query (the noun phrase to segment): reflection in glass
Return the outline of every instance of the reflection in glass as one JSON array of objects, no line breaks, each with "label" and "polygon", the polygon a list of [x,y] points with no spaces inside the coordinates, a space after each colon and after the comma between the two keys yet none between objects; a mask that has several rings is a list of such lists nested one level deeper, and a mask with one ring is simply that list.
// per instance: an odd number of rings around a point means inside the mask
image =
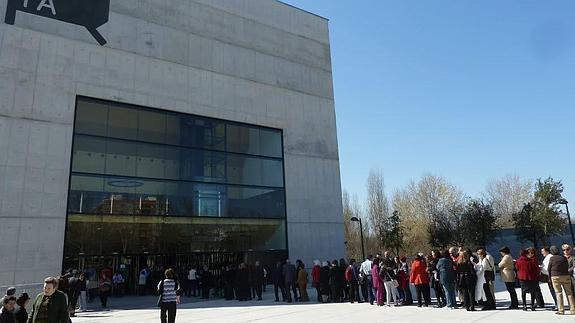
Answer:
[{"label": "reflection in glass", "polygon": [[108,136],[118,138],[127,139],[131,139],[135,140],[138,139],[138,110],[125,107],[118,106],[114,106],[109,109],[108,116]]},{"label": "reflection in glass", "polygon": [[76,112],[75,132],[80,133],[93,135],[106,136],[107,134],[107,128],[108,110],[109,104],[91,100],[85,100],[78,104]]},{"label": "reflection in glass", "polygon": [[93,99],[78,98],[75,125],[65,253],[69,255],[141,254],[146,253],[167,254],[197,252],[225,252],[286,250],[285,199],[283,176],[282,132],[278,130],[177,113],[106,102]]},{"label": "reflection in glass", "polygon": [[208,251],[239,251],[251,249],[257,251],[274,249],[279,250],[286,248],[285,239],[285,221],[277,219],[182,218],[177,218],[166,223],[161,217],[152,217],[143,222],[137,217],[117,215],[103,215],[99,216],[71,214],[68,219],[67,254],[104,255],[116,253],[128,254],[155,253],[180,253],[193,252],[197,250]]}]

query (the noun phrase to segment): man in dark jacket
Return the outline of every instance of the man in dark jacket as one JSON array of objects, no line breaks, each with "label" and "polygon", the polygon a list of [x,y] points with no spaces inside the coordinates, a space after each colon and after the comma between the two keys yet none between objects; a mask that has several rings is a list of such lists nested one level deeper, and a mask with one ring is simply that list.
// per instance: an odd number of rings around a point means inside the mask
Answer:
[{"label": "man in dark jacket", "polygon": [[286,295],[284,283],[285,280],[283,274],[283,269],[282,265],[280,261],[276,262],[276,267],[273,272],[274,294],[275,292],[275,302],[279,302],[278,288],[281,292],[282,300],[282,302],[286,302]]},{"label": "man in dark jacket", "polygon": [[[285,264],[283,266],[283,271],[284,281],[285,291],[286,289],[287,302],[290,303],[292,302],[291,289],[295,282],[295,278],[296,270],[295,266],[291,263],[289,259],[287,259]],[[297,294],[294,293],[294,297],[298,298],[297,297]]]},{"label": "man in dark jacket", "polygon": [[253,270],[252,283],[254,289],[255,289],[258,299],[258,300],[262,300],[262,288],[264,281],[264,270],[260,263],[260,261],[256,261],[255,266]]},{"label": "man in dark jacket", "polygon": [[27,323],[35,323],[39,322],[54,323],[68,323],[69,319],[67,300],[66,295],[62,292],[57,290],[58,286],[58,279],[53,277],[49,277],[44,280],[44,289],[43,293],[38,294],[32,306],[32,310],[29,316]]},{"label": "man in dark jacket", "polygon": [[0,323],[16,323],[15,319],[14,312],[16,301],[17,300],[15,296],[12,295],[10,296],[7,295],[3,297],[2,302],[2,309],[0,315]]}]

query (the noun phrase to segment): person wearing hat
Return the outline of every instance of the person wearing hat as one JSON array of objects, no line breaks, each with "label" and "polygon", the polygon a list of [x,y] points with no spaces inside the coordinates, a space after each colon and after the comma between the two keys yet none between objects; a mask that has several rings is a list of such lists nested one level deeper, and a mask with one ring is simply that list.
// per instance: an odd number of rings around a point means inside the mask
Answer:
[{"label": "person wearing hat", "polygon": [[15,308],[16,302],[16,297],[12,295],[7,295],[3,297],[2,302],[2,309],[0,315],[0,323],[17,323],[14,316],[13,312]]},{"label": "person wearing hat", "polygon": [[9,287],[6,292],[6,296],[15,296],[16,292],[16,288],[14,287]]},{"label": "person wearing hat", "polygon": [[28,319],[28,314],[26,308],[29,302],[30,298],[28,294],[26,293],[22,293],[18,299],[16,300],[16,304],[17,304],[19,308],[14,312],[14,315],[17,323],[26,323]]}]

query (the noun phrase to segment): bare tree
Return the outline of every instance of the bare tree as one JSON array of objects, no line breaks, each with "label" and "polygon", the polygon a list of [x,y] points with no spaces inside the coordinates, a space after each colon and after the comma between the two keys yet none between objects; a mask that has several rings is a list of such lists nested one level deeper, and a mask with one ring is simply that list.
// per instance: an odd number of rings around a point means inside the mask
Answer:
[{"label": "bare tree", "polygon": [[371,170],[367,180],[367,215],[370,225],[371,232],[374,235],[378,242],[377,246],[382,251],[385,247],[385,238],[387,222],[390,214],[390,207],[388,199],[385,193],[384,178],[381,171]]},{"label": "bare tree", "polygon": [[349,193],[345,189],[343,192],[343,203],[344,225],[346,244],[346,251],[348,259],[362,259],[361,240],[360,227],[358,223],[350,221],[352,217],[356,217],[362,220],[364,234],[364,238],[367,237],[367,231],[368,229],[365,222],[357,196],[350,197]]},{"label": "bare tree", "polygon": [[524,180],[516,175],[508,174],[501,178],[490,181],[486,188],[485,197],[488,203],[492,206],[494,214],[497,220],[497,225],[502,228],[509,228],[514,227],[513,216],[521,211],[524,205],[530,201],[532,197],[533,182],[529,180]]},{"label": "bare tree", "polygon": [[406,251],[416,252],[426,250],[433,246],[441,247],[456,240],[455,232],[459,216],[463,212],[465,204],[464,194],[456,187],[442,177],[426,174],[417,182],[410,183],[406,189],[394,193],[393,204],[394,209],[400,212],[405,233]]}]

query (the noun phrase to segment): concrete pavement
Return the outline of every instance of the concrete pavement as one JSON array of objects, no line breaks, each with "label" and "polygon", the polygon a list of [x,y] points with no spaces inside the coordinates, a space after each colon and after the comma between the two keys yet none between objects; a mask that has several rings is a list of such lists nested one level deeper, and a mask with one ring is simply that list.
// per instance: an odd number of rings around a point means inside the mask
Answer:
[{"label": "concrete pavement", "polygon": [[[545,283],[541,287],[549,307],[548,309],[539,309],[535,312],[525,312],[521,310],[505,310],[468,312],[464,310],[451,310],[430,308],[418,308],[414,306],[396,307],[377,307],[365,303],[359,304],[340,303],[332,304],[318,304],[314,302],[289,304],[273,302],[273,293],[268,290],[263,301],[240,302],[236,301],[214,300],[189,302],[189,298],[184,298],[184,302],[179,306],[176,322],[321,322],[422,322],[428,323],[441,322],[488,322],[492,323],[529,322],[558,322],[567,321],[574,322],[575,316],[568,315],[561,317],[554,314],[550,309],[552,299]],[[136,322],[140,323],[159,322],[159,310],[154,306],[156,298],[152,297],[127,297],[122,299],[111,299],[112,309],[108,311],[99,311],[79,313],[77,318],[72,319],[74,323],[119,323]],[[499,308],[503,309],[508,305],[507,292],[498,287],[496,295]],[[315,291],[309,290],[310,297],[315,296]]]}]

